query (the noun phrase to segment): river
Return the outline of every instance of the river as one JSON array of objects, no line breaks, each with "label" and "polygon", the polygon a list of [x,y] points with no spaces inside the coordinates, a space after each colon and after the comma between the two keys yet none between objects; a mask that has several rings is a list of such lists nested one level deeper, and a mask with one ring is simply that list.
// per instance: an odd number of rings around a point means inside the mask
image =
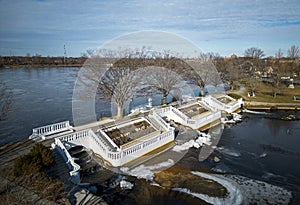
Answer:
[{"label": "river", "polygon": [[[281,111],[273,113],[243,113],[243,121],[235,125],[225,128],[221,139],[215,152],[222,160],[218,163],[210,164],[214,169],[245,176],[263,181],[280,186],[292,191],[293,195],[292,204],[300,204],[300,153],[299,149],[300,145],[300,121],[288,121],[278,120],[282,116],[286,116],[290,114],[299,115],[299,113]],[[0,81],[4,82],[13,93],[13,99],[9,113],[6,119],[0,122],[0,145],[10,142],[26,139],[32,133],[32,128],[66,120],[72,121],[72,97],[74,85],[79,68],[43,68],[25,69],[19,68],[17,69],[0,69]],[[108,105],[98,105],[97,112],[98,116],[104,116],[110,114]],[[138,102],[142,103],[147,103],[146,98]],[[138,105],[137,101],[133,104]]]}]

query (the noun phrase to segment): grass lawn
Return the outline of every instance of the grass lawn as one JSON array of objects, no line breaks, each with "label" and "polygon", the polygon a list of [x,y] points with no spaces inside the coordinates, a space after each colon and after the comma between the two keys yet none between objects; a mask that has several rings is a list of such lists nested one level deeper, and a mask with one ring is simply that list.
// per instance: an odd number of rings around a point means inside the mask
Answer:
[{"label": "grass lawn", "polygon": [[[264,83],[260,83],[255,92],[255,97],[248,97],[248,93],[244,93],[240,95],[246,100],[249,101],[265,102],[280,103],[296,103],[300,101],[294,101],[294,96],[300,96],[300,85],[293,85],[295,86],[294,90],[287,87],[287,85],[281,84],[278,92],[276,98],[273,97],[272,85],[270,84]],[[250,90],[249,88],[246,89]]]}]

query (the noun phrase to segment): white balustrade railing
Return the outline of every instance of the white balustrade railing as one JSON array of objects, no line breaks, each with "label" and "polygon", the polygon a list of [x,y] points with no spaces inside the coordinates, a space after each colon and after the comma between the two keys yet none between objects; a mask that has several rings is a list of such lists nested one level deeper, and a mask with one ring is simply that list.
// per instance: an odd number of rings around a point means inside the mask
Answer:
[{"label": "white balustrade railing", "polygon": [[87,129],[79,131],[64,135],[60,137],[57,138],[60,139],[60,140],[69,142],[70,141],[79,140],[79,139],[87,137],[89,134],[89,130],[91,129]]},{"label": "white balustrade railing", "polygon": [[57,123],[49,125],[36,128],[33,129],[33,132],[31,136],[29,137],[30,139],[35,137],[49,135],[57,133],[68,130],[68,129],[72,128],[69,123],[69,121],[65,121],[63,122]]},{"label": "white balustrade railing", "polygon": [[163,117],[167,116],[170,112],[170,110],[171,106],[167,106],[169,107],[163,107],[154,109],[155,112],[162,117]]},{"label": "white balustrade railing", "polygon": [[174,140],[174,132],[172,128],[166,132],[161,133],[159,132],[151,137],[151,135],[145,136],[140,139],[145,138],[144,140],[139,140],[135,143],[132,143],[132,145],[123,149],[117,149],[113,151],[109,149],[104,139],[101,138],[105,136],[99,136],[94,133],[91,129],[87,129],[60,137],[55,139],[55,143],[58,148],[60,152],[68,163],[68,165],[71,170],[70,175],[74,178],[73,181],[79,180],[79,174],[80,166],[74,162],[74,160],[69,153],[62,142],[63,141],[90,148],[95,153],[101,156],[104,160],[109,162],[112,166],[119,166],[147,153],[153,149],[171,141]]},{"label": "white balustrade railing", "polygon": [[110,145],[111,149],[117,149],[118,147],[112,140],[108,135],[107,137],[107,135],[104,131],[100,130],[98,131],[102,134],[101,135],[104,139],[105,140],[109,143],[110,143],[111,147]]},{"label": "white balustrade railing", "polygon": [[187,125],[188,126],[192,128],[193,129],[197,129],[201,127],[205,126],[212,122],[221,118],[221,111],[214,111],[214,112],[206,114],[207,115],[201,115],[201,117],[193,120],[188,120]]},{"label": "white balustrade railing", "polygon": [[[202,103],[208,106],[210,106],[211,109],[216,110],[221,110],[225,111],[229,113],[233,112],[239,108],[240,108],[243,103],[243,101],[244,100],[240,99],[233,103],[229,105],[223,103],[211,96],[208,96],[202,99]],[[235,100],[234,99],[228,96],[223,96],[231,100]]]},{"label": "white balustrade railing", "polygon": [[64,145],[59,138],[55,138],[55,144],[57,149],[63,157],[67,163],[68,166],[71,171],[69,172],[71,177],[71,181],[76,184],[78,184],[80,181],[80,175],[79,170],[80,172],[80,166],[76,163],[75,162],[71,155],[70,155],[68,151]]},{"label": "white balustrade railing", "polygon": [[187,116],[179,110],[177,108],[171,107],[170,109],[171,113],[172,113],[178,117],[180,118],[182,123],[186,123],[189,117]]},{"label": "white balustrade railing", "polygon": [[153,117],[160,126],[167,130],[171,130],[169,129],[171,128],[169,124],[164,121],[160,116],[161,115],[159,115],[154,111],[149,115]]},{"label": "white balustrade railing", "polygon": [[214,106],[218,109],[220,110],[224,110],[228,108],[226,105],[226,104],[223,103],[213,97],[210,96],[210,100],[213,102],[212,106]]},{"label": "white balustrade railing", "polygon": [[96,143],[99,148],[98,150],[98,154],[100,154],[102,156],[106,156],[106,155],[108,151],[107,146],[103,139],[100,139],[102,138],[98,136],[91,130],[89,130],[89,134],[92,140]]}]

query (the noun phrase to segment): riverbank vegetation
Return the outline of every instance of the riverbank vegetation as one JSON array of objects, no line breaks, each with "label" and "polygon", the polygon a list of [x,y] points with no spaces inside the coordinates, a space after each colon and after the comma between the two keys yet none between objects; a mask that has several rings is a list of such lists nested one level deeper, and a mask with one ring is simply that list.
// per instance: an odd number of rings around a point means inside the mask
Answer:
[{"label": "riverbank vegetation", "polygon": [[35,144],[30,140],[15,143],[11,143],[1,147],[0,152],[1,157],[6,157],[0,161],[3,166],[0,171],[0,178],[2,181],[0,188],[0,200],[6,204],[36,204],[40,203],[47,204],[50,200],[65,205],[67,194],[65,186],[59,178],[52,178],[47,173],[49,169],[55,165],[55,155],[51,149],[39,143]]}]

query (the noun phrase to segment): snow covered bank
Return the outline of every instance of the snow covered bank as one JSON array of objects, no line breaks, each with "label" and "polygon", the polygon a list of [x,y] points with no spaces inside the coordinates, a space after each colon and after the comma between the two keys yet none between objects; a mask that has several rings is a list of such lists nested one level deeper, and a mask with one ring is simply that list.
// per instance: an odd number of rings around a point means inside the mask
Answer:
[{"label": "snow covered bank", "polygon": [[185,151],[192,147],[199,148],[205,144],[207,145],[211,145],[211,137],[210,135],[199,131],[198,133],[198,137],[196,139],[192,139],[185,143],[181,145],[175,145],[172,150],[176,152],[180,152]]},{"label": "snow covered bank", "polygon": [[221,122],[224,124],[233,124],[239,122],[243,121],[242,120],[242,115],[241,115],[237,113],[232,113],[231,116],[232,114],[232,118],[233,119],[229,120],[225,118],[221,118]]},{"label": "snow covered bank", "polygon": [[242,115],[241,115],[237,113],[232,113],[233,119],[235,122],[239,122],[242,121]]},{"label": "snow covered bank", "polygon": [[200,172],[192,171],[191,173],[198,176],[212,180],[217,182],[226,188],[229,194],[227,197],[223,198],[218,198],[199,193],[193,193],[186,189],[184,190],[180,189],[176,191],[186,191],[186,193],[190,194],[203,200],[209,203],[217,205],[228,205],[226,204],[237,205],[242,204],[243,200],[243,198],[242,194],[240,190],[235,184],[234,182],[226,179],[221,176],[218,175],[208,174]]},{"label": "snow covered bank", "polygon": [[148,180],[153,180],[154,176],[154,172],[155,170],[159,170],[163,168],[167,168],[173,165],[174,165],[174,161],[171,159],[169,159],[165,162],[164,162],[150,166],[140,165],[132,169],[130,169],[127,167],[122,167],[120,170],[124,173],[129,175],[134,176],[138,178],[142,178]]}]

